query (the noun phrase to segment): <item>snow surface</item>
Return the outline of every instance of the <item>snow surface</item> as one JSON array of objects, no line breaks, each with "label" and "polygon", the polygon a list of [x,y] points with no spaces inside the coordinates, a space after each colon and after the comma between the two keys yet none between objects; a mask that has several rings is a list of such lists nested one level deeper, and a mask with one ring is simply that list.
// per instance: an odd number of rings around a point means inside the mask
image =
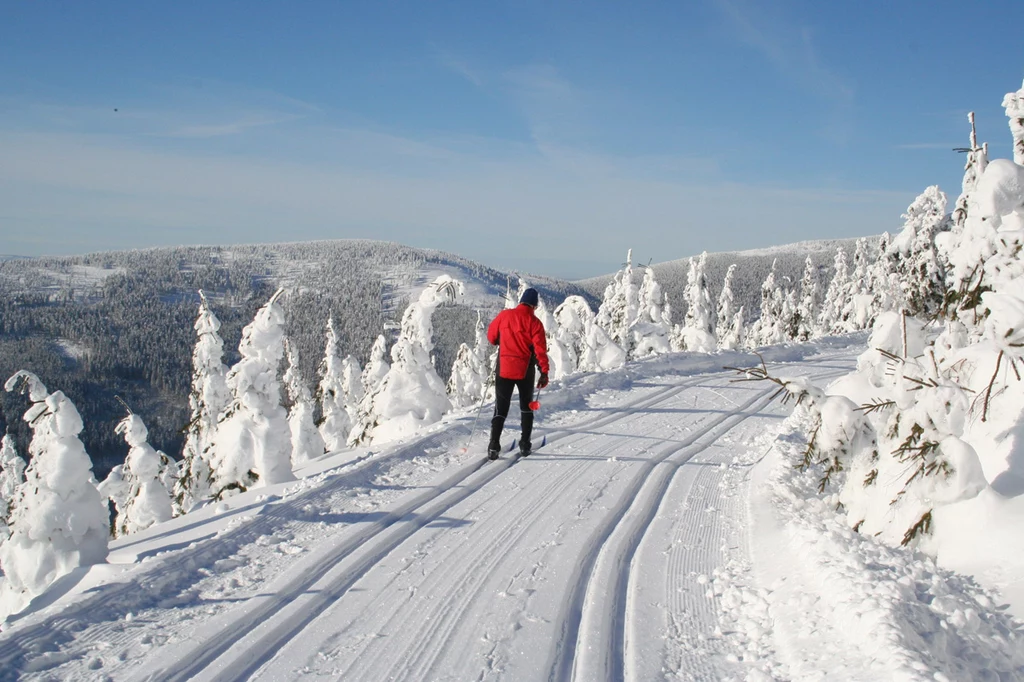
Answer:
[{"label": "snow surface", "polygon": [[[415,436],[382,449],[359,448],[326,455],[296,468],[297,481],[252,490],[111,543],[108,563],[77,570],[0,632],[0,677],[21,679],[206,680],[350,679],[355,680],[703,680],[746,679],[953,680],[1024,679],[1024,632],[1003,606],[1005,598],[969,578],[940,568],[922,554],[889,547],[849,529],[814,490],[816,481],[793,476],[789,463],[801,426],[773,396],[774,384],[736,381],[722,365],[751,366],[757,357],[734,352],[711,355],[674,354],[637,362],[612,372],[571,376],[546,388],[535,434],[548,442],[526,460],[505,453],[498,462],[485,462],[483,432],[470,436],[474,410],[455,412]],[[822,386],[854,369],[864,341],[860,335],[851,347],[834,340],[766,351],[765,360],[785,376],[805,376]]]}]

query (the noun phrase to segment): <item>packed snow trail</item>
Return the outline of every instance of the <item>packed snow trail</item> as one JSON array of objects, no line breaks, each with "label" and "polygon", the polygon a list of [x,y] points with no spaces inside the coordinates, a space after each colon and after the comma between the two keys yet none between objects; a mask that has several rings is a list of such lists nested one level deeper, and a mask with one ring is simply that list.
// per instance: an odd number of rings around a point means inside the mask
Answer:
[{"label": "packed snow trail", "polygon": [[[467,418],[382,454],[368,455],[260,500],[251,493],[236,499],[235,521],[190,544],[174,537],[202,524],[202,517],[177,519],[178,527],[121,545],[149,557],[119,577],[78,595],[60,611],[29,616],[0,636],[1,669],[28,679],[69,678],[234,680],[251,678],[628,680],[673,677],[719,679],[742,669],[728,639],[719,635],[716,608],[699,578],[730,560],[748,560],[744,490],[723,489],[719,484],[756,438],[777,425],[787,409],[769,401],[772,392],[766,385],[732,382],[733,375],[722,370],[698,376],[648,372],[628,386],[580,380],[577,390],[586,400],[548,394],[538,436],[547,435],[547,445],[528,458],[508,457],[486,464],[480,444],[459,458]],[[791,368],[821,380],[851,369],[850,356],[841,352],[836,361]]]}]

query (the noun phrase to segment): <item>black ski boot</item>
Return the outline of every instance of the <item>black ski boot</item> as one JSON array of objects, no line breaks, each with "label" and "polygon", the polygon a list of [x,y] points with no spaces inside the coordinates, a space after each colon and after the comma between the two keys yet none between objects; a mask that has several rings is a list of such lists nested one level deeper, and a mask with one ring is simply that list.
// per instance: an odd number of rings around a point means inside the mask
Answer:
[{"label": "black ski boot", "polygon": [[534,419],[534,415],[532,411],[525,411],[521,413],[522,419],[522,433],[520,441],[520,453],[522,457],[529,456],[532,451],[532,447],[531,438]]},{"label": "black ski boot", "polygon": [[492,418],[490,437],[488,447],[488,459],[493,460],[498,459],[501,450],[500,439],[500,435],[504,424],[505,418],[497,415]]}]

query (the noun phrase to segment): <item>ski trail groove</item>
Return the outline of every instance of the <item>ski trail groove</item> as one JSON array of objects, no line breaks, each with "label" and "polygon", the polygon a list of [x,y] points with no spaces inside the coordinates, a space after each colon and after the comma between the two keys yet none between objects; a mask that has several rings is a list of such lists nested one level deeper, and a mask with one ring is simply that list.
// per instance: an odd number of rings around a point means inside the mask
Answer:
[{"label": "ski trail groove", "polygon": [[653,456],[635,476],[630,488],[621,498],[622,502],[611,519],[596,535],[576,577],[553,667],[549,680],[622,680],[624,668],[625,607],[630,561],[646,529],[650,524],[677,468],[708,447],[737,424],[751,416],[748,409],[760,410],[771,402],[774,389],[762,389],[736,409],[713,418],[709,424],[680,443],[673,443]]}]

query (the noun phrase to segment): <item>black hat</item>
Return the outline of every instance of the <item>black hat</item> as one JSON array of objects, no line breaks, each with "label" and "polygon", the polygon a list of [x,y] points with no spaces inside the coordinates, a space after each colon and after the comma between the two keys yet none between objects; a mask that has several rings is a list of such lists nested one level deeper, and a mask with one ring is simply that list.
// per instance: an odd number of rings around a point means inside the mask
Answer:
[{"label": "black hat", "polygon": [[520,300],[520,303],[529,305],[535,308],[538,306],[539,300],[538,292],[533,288],[528,288],[523,293]]}]

